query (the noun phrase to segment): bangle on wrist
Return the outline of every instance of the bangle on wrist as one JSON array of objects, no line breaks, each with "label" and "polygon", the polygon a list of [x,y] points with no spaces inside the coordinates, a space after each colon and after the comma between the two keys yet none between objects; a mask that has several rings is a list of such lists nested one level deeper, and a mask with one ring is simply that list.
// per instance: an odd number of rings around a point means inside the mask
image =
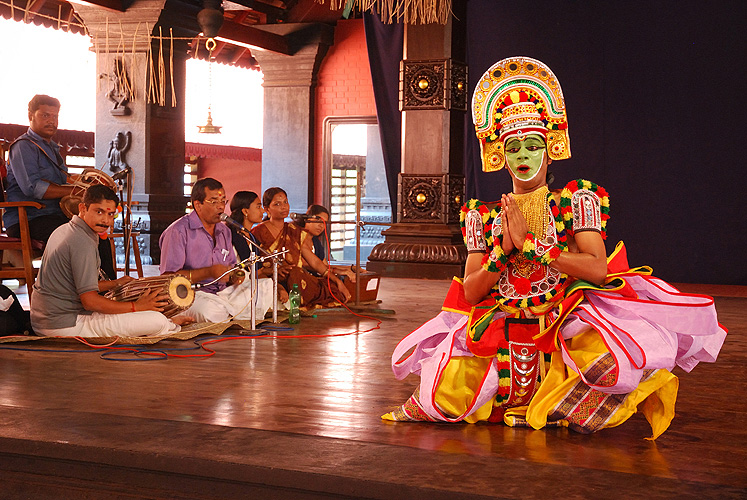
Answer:
[{"label": "bangle on wrist", "polygon": [[534,234],[528,231],[522,248],[523,255],[528,259],[544,265],[548,265],[552,262],[556,260],[562,251],[562,248],[556,244],[553,245],[544,243],[544,242],[536,238]]},{"label": "bangle on wrist", "polygon": [[491,252],[485,255],[482,260],[482,266],[485,271],[499,273],[505,269],[508,261],[508,257],[504,252],[502,248],[502,236],[496,243]]}]

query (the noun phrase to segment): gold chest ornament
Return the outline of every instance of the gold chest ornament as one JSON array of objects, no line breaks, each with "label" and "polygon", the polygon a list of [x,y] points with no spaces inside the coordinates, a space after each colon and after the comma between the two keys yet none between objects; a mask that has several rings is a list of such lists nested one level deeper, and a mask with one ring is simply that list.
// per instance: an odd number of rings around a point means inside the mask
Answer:
[{"label": "gold chest ornament", "polygon": [[[558,286],[561,280],[561,273],[554,269],[525,258],[519,249],[514,251],[506,269],[502,272],[497,284],[500,296],[510,299],[517,299],[538,296],[546,293]],[[546,185],[529,193],[512,195],[527,223],[528,230],[548,244],[553,245],[557,244],[557,234],[555,228],[555,223],[549,203],[549,190]],[[501,221],[502,210],[494,218],[492,230],[493,240],[497,245],[502,232]],[[528,292],[519,291],[515,285],[519,279],[528,280],[531,284]]]}]

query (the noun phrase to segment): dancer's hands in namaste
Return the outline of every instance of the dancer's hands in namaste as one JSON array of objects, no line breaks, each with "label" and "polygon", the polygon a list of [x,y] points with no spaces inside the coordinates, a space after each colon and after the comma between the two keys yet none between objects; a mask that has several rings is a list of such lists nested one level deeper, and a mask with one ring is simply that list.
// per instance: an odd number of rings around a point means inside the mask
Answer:
[{"label": "dancer's hands in namaste", "polygon": [[506,255],[510,255],[512,251],[516,248],[521,252],[528,229],[528,225],[516,202],[510,194],[503,194],[501,200],[502,209],[501,214],[501,218],[503,237],[502,249]]}]

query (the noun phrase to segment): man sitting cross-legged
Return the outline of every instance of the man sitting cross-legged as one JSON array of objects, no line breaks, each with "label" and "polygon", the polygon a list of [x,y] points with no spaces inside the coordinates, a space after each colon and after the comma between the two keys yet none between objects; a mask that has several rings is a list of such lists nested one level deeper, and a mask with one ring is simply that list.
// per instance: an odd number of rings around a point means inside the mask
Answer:
[{"label": "man sitting cross-legged", "polygon": [[[159,295],[160,291],[147,291],[135,302],[119,302],[111,300],[99,294],[134,279],[128,276],[111,281],[99,281],[100,258],[97,250],[99,233],[106,232],[112,224],[117,210],[118,198],[111,188],[97,184],[87,190],[79,207],[79,213],[52,233],[45,249],[31,304],[31,323],[35,333],[44,336],[87,337],[128,337],[164,335],[179,332],[180,326],[159,312],[167,302],[166,298]],[[190,320],[182,316],[177,322],[185,323]]]},{"label": "man sitting cross-legged", "polygon": [[[165,273],[179,272],[194,283],[204,283],[202,287],[196,291],[194,304],[184,313],[199,322],[221,322],[233,319],[249,319],[251,315],[251,287],[249,281],[235,271],[225,274],[238,263],[232,245],[231,230],[219,220],[226,206],[226,196],[222,184],[214,178],[202,178],[194,184],[191,195],[194,211],[171,224],[163,233],[159,241],[161,250],[160,272]],[[263,319],[272,302],[272,280],[261,278],[258,282],[256,309],[256,318]]]}]

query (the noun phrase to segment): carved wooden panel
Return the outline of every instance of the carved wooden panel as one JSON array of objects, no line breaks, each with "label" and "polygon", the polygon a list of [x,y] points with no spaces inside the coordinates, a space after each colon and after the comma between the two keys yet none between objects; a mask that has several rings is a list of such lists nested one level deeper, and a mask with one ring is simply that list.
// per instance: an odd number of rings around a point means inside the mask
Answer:
[{"label": "carved wooden panel", "polygon": [[437,109],[466,111],[467,101],[467,68],[465,64],[452,61],[450,58],[443,60],[403,60],[400,64],[400,110]]},{"label": "carved wooden panel", "polygon": [[459,222],[459,211],[463,202],[465,185],[463,176],[448,174],[429,175],[425,174],[404,174],[400,174],[399,193],[400,222],[421,222],[455,223]]}]

